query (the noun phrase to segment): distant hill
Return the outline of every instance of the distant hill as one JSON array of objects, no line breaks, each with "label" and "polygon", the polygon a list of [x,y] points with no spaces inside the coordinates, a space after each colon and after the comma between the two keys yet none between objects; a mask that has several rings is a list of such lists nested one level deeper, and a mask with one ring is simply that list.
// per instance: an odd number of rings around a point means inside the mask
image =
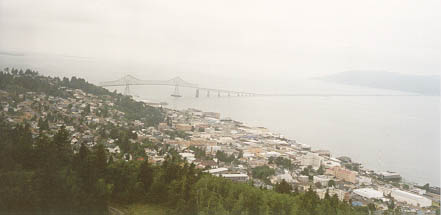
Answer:
[{"label": "distant hill", "polygon": [[355,85],[374,88],[386,89],[393,90],[397,90],[407,92],[418,93],[423,95],[427,95],[440,96],[440,76],[436,75],[431,76],[409,75],[389,72],[381,71],[347,71],[344,72],[320,78],[322,80],[330,81],[343,84]]}]

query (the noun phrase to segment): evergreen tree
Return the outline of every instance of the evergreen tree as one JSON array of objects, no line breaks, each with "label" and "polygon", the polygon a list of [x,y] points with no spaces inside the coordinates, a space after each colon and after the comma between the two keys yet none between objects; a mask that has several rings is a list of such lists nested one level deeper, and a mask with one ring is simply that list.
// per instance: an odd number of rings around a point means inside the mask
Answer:
[{"label": "evergreen tree", "polygon": [[90,106],[91,108],[90,104],[87,104],[85,108],[84,107],[84,112],[86,115],[90,113],[91,111]]},{"label": "evergreen tree", "polygon": [[141,164],[140,168],[140,172],[138,178],[139,181],[142,182],[143,186],[143,189],[145,193],[149,192],[151,184],[153,183],[153,170],[150,166],[148,162],[148,158]]},{"label": "evergreen tree", "polygon": [[95,167],[97,172],[97,176],[98,178],[102,178],[105,176],[105,172],[107,165],[107,158],[106,151],[103,144],[97,144],[95,147]]},{"label": "evergreen tree", "polygon": [[62,166],[65,166],[71,163],[72,158],[72,154],[73,154],[69,139],[69,134],[67,130],[66,131],[65,126],[62,126],[54,136],[53,141],[55,147],[57,158],[58,164]]},{"label": "evergreen tree", "polygon": [[292,190],[292,188],[290,184],[289,184],[283,179],[279,184],[278,182],[275,186],[275,189],[274,190],[279,193],[290,194]]}]

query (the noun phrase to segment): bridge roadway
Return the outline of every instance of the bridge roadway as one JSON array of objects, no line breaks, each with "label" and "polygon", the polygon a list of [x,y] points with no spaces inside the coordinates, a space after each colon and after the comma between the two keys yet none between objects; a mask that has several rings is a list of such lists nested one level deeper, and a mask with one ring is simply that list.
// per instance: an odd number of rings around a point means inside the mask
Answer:
[{"label": "bridge roadway", "polygon": [[119,86],[125,86],[125,94],[130,94],[130,85],[154,85],[171,86],[175,86],[175,91],[173,95],[179,95],[179,87],[194,88],[196,89],[196,97],[199,97],[199,91],[206,91],[208,96],[210,96],[210,91],[217,93],[219,97],[222,94],[241,96],[255,96],[259,94],[248,92],[238,91],[222,89],[209,88],[205,87],[200,87],[196,84],[190,83],[183,80],[182,78],[178,77],[168,80],[141,80],[134,77],[130,75],[127,75],[115,81],[100,82],[100,86],[104,87]]},{"label": "bridge roadway", "polygon": [[180,97],[179,91],[179,87],[194,88],[196,89],[196,97],[200,97],[200,91],[206,91],[206,96],[209,97],[211,92],[217,93],[218,97],[222,94],[237,96],[290,96],[297,97],[295,96],[308,97],[306,96],[324,97],[361,96],[369,97],[384,96],[422,96],[418,94],[260,94],[248,92],[236,91],[230,90],[200,87],[196,84],[189,83],[178,77],[168,80],[141,80],[134,77],[130,75],[127,75],[115,81],[109,81],[100,83],[100,86],[104,87],[119,86],[126,86],[125,94],[130,94],[130,85],[152,85],[175,86],[175,91],[172,96]]}]

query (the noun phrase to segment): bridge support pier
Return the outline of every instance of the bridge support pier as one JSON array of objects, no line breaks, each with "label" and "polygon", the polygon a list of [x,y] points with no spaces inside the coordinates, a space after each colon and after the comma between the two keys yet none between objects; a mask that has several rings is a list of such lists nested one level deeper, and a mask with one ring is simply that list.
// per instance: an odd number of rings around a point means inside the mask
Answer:
[{"label": "bridge support pier", "polygon": [[207,97],[210,97],[210,92],[211,91],[207,90]]},{"label": "bridge support pier", "polygon": [[218,97],[222,96],[220,95],[220,91],[218,91]]},{"label": "bridge support pier", "polygon": [[196,89],[196,93],[195,97],[198,98],[199,98],[199,89]]},{"label": "bridge support pier", "polygon": [[179,85],[175,85],[175,88],[173,94],[171,94],[171,96],[175,97],[178,98],[176,97],[181,97],[181,95],[179,91]]},{"label": "bridge support pier", "polygon": [[125,85],[124,95],[130,95],[130,85],[128,84]]}]

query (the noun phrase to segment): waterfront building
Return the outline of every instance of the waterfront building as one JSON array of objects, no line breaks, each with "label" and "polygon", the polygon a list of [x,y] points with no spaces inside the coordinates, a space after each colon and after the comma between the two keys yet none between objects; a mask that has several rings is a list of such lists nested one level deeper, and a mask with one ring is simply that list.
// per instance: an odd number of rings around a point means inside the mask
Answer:
[{"label": "waterfront building", "polygon": [[300,158],[300,161],[302,166],[311,166],[315,169],[317,169],[321,166],[324,159],[324,158],[315,153],[312,153],[308,152]]},{"label": "waterfront building", "polygon": [[422,196],[408,192],[397,189],[393,189],[391,192],[391,198],[392,196],[395,200],[399,202],[403,202],[414,206],[421,207],[430,207],[432,204],[432,200]]},{"label": "waterfront building", "polygon": [[338,179],[355,184],[356,182],[357,184],[357,173],[353,171],[340,167],[334,167],[326,170],[326,174],[332,175],[336,177]]},{"label": "waterfront building", "polygon": [[330,159],[322,163],[325,168],[340,167],[341,165],[340,163]]},{"label": "waterfront building", "polygon": [[212,112],[203,112],[203,116],[206,117],[218,119],[220,119],[220,113]]},{"label": "waterfront building", "polygon": [[323,157],[327,157],[330,158],[331,154],[329,150],[316,150],[312,152],[319,154],[317,155],[319,155]]},{"label": "waterfront building", "polygon": [[306,151],[311,151],[311,146],[306,144],[300,143],[299,142],[299,146],[301,150]]},{"label": "waterfront building", "polygon": [[369,199],[379,199],[383,198],[383,193],[377,190],[370,188],[362,188],[360,189],[356,189],[352,192],[362,197]]},{"label": "waterfront building", "polygon": [[379,175],[381,179],[386,180],[400,180],[401,178],[401,177],[398,173],[394,172],[387,171],[385,172],[380,172]]}]

